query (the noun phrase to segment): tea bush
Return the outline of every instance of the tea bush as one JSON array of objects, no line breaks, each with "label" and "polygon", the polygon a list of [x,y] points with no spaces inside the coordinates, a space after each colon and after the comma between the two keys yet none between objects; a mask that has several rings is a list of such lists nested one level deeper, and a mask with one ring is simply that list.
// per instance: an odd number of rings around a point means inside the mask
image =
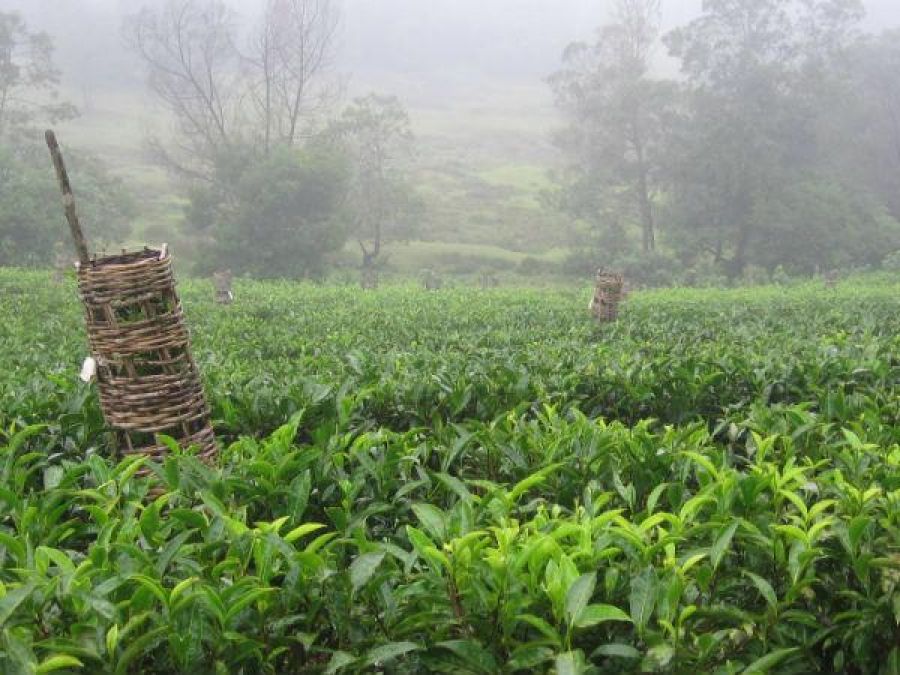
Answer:
[{"label": "tea bush", "polygon": [[0,673],[74,672],[247,673],[316,672],[819,672],[898,673],[900,660],[900,286],[884,277],[843,283],[830,292],[817,285],[730,291],[663,291],[634,294],[616,325],[599,328],[586,316],[588,290],[452,290],[431,294],[410,285],[361,294],[357,289],[282,283],[237,283],[235,305],[220,308],[206,282],[182,283],[187,313],[223,447],[218,466],[206,467],[176,445],[161,464],[114,457],[93,389],[76,381],[85,341],[73,286],[52,287],[43,274],[0,272],[0,334],[4,356],[0,390]]}]

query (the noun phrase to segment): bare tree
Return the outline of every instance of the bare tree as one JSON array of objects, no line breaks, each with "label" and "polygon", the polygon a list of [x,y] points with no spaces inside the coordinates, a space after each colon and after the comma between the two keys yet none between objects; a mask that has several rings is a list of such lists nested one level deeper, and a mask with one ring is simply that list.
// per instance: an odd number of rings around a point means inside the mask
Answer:
[{"label": "bare tree", "polygon": [[221,0],[167,0],[159,10],[145,8],[130,20],[129,31],[130,41],[148,69],[150,89],[174,117],[177,132],[168,147],[157,139],[150,141],[159,158],[171,168],[188,175],[207,177],[214,157],[220,149],[235,140],[240,119],[241,88],[239,82],[239,55],[235,45],[232,13]]},{"label": "bare tree", "polygon": [[292,146],[297,140],[304,117],[313,114],[329,101],[331,91],[323,79],[332,66],[335,38],[338,26],[338,13],[332,0],[268,0],[259,32],[251,46],[251,53],[248,57],[252,73],[251,96],[260,117],[266,153],[275,142]]},{"label": "bare tree", "polygon": [[304,130],[306,120],[330,101],[330,90],[323,76],[331,69],[339,17],[333,0],[267,0],[258,33],[251,40],[246,56],[237,49],[234,15],[223,0],[166,0],[157,8],[146,7],[131,19],[128,31],[131,43],[148,70],[150,89],[175,119],[175,132],[167,143],[151,138],[151,146],[158,160],[182,174],[210,180],[217,160],[227,151],[261,138],[261,152],[267,155],[275,144],[294,145]]}]

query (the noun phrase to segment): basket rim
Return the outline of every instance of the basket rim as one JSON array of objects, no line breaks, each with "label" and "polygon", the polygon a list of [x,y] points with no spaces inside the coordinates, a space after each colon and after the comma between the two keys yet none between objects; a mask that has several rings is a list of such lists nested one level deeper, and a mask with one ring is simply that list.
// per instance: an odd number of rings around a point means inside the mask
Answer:
[{"label": "basket rim", "polygon": [[168,250],[168,245],[164,243],[158,247],[145,246],[141,248],[116,254],[92,258],[89,265],[83,266],[77,262],[75,267],[82,271],[90,271],[100,269],[106,271],[111,269],[133,267],[133,266],[163,261],[169,257]]}]

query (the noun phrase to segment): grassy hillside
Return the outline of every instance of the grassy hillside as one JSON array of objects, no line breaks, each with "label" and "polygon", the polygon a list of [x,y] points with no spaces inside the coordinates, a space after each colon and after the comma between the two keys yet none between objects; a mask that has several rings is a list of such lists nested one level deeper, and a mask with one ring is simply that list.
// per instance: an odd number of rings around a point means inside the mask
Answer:
[{"label": "grassy hillside", "polygon": [[[467,82],[438,95],[402,78],[383,76],[354,84],[347,97],[370,90],[406,92],[417,141],[414,179],[427,207],[414,244],[391,246],[391,266],[401,272],[430,267],[441,269],[491,267],[499,269],[520,263],[526,256],[546,257],[565,243],[564,222],[542,206],[542,193],[550,187],[547,174],[557,159],[549,137],[556,122],[548,94],[541,83],[530,86]],[[80,101],[81,117],[60,126],[62,142],[90,150],[109,163],[115,174],[123,178],[139,198],[139,214],[134,224],[134,241],[178,241],[185,200],[172,179],[145,151],[148,134],[167,134],[167,118],[141,87],[93,92],[89,98],[72,96],[73,100]]]}]

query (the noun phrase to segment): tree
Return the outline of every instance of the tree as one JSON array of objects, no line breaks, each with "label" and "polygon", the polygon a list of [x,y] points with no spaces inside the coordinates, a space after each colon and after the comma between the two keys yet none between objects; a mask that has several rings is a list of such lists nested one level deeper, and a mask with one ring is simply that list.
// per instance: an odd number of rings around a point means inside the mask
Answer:
[{"label": "tree", "polygon": [[264,147],[267,153],[274,141],[293,146],[299,136],[304,116],[315,113],[330,100],[331,90],[322,82],[332,63],[335,37],[338,24],[338,15],[332,0],[267,0],[262,23],[247,59],[252,71],[250,86],[251,95],[261,122]]},{"label": "tree", "polygon": [[674,136],[669,167],[671,223],[679,235],[679,247],[686,256],[705,250],[735,278],[762,247],[778,246],[771,236],[803,239],[804,234],[794,228],[787,232],[767,220],[775,203],[798,202],[789,187],[822,181],[817,127],[824,105],[820,94],[838,55],[847,47],[861,14],[861,6],[854,0],[706,0],[702,16],[665,37],[672,55],[679,58],[690,88],[689,107]]},{"label": "tree", "polygon": [[60,221],[59,200],[52,198],[55,187],[45,166],[38,166],[28,157],[5,145],[0,151],[0,265],[30,266],[44,264],[50,261],[54,245],[61,237],[63,230]]},{"label": "tree", "polygon": [[238,82],[240,60],[234,41],[233,13],[219,0],[168,0],[158,9],[144,8],[131,19],[128,32],[132,45],[146,66],[150,89],[174,119],[175,127],[170,147],[156,138],[149,139],[151,146],[158,160],[182,176],[208,179],[217,153],[239,141],[240,105],[243,97]]},{"label": "tree", "polygon": [[900,225],[888,213],[884,207],[867,193],[821,176],[810,176],[805,179],[787,185],[778,199],[760,205],[759,219],[761,235],[753,248],[753,263],[771,270],[781,267],[794,273],[811,274],[817,269],[826,270],[865,266],[878,266],[886,254],[900,246]]},{"label": "tree", "polygon": [[346,208],[351,234],[356,240],[362,252],[362,264],[365,275],[378,261],[385,241],[407,238],[414,228],[420,213],[420,204],[407,176],[413,141],[410,119],[404,107],[396,97],[372,94],[356,99],[331,126],[330,135],[347,157],[351,168],[351,178]]},{"label": "tree", "polygon": [[21,17],[15,13],[0,12],[0,136],[5,136],[37,121],[43,121],[51,123],[73,118],[78,113],[71,104],[60,101],[58,89],[60,74],[53,61],[53,43],[46,33],[30,31]]},{"label": "tree", "polygon": [[238,175],[229,200],[195,198],[195,204],[206,203],[204,239],[210,253],[206,261],[212,268],[221,264],[237,273],[267,278],[316,277],[324,271],[326,254],[340,249],[346,241],[346,233],[339,219],[340,206],[345,193],[346,169],[334,156],[301,151],[285,147],[272,149],[268,156],[252,161]]},{"label": "tree", "polygon": [[176,122],[170,144],[150,139],[157,158],[180,175],[208,180],[215,171],[216,156],[238,145],[258,155],[268,153],[275,143],[293,145],[299,138],[304,120],[324,99],[327,89],[321,81],[331,65],[338,17],[332,0],[266,0],[262,21],[245,54],[239,49],[235,15],[223,0],[166,0],[159,8],[146,7],[129,19],[127,32],[133,47],[147,69],[150,88]]},{"label": "tree", "polygon": [[[54,248],[58,243],[66,240],[68,231],[62,216],[58,187],[44,147],[37,143],[7,141],[0,148],[0,265],[30,266],[45,265],[53,262]],[[128,223],[135,210],[134,201],[120,179],[111,176],[100,161],[86,153],[67,150],[66,157],[73,180],[81,218],[93,244],[100,250],[122,241],[129,231]]]},{"label": "tree", "polygon": [[[0,265],[43,265],[53,262],[54,249],[66,236],[55,178],[40,134],[35,130],[36,125],[60,122],[76,116],[76,108],[59,98],[60,73],[53,61],[54,45],[47,34],[31,31],[18,14],[0,12]],[[128,219],[133,213],[134,204],[122,181],[111,176],[99,160],[86,153],[69,149],[66,156],[74,179],[79,209],[91,236],[92,243],[101,248],[108,244],[120,242],[128,231]]]},{"label": "tree", "polygon": [[[332,0],[267,0],[260,25],[243,54],[239,48],[235,16],[224,0],[165,0],[160,7],[146,8],[129,20],[131,42],[147,68],[151,90],[174,119],[175,129],[168,142],[150,139],[157,158],[180,178],[189,199],[185,222],[190,234],[210,243],[210,237],[223,235],[223,226],[235,243],[255,243],[254,249],[241,251],[220,240],[209,248],[225,257],[211,265],[230,264],[235,271],[252,271],[265,275],[288,276],[313,272],[321,253],[331,246],[330,234],[327,238],[317,228],[333,221],[314,209],[331,209],[333,194],[313,193],[315,207],[301,208],[292,221],[285,210],[296,201],[285,181],[296,178],[296,195],[307,195],[320,176],[330,176],[333,171],[308,155],[302,160],[282,150],[296,147],[311,134],[307,123],[327,99],[328,88],[324,81],[332,60],[337,14]],[[268,201],[260,203],[245,188],[267,174],[278,181],[277,188],[256,184]],[[318,239],[310,243],[311,260],[296,247],[298,235],[303,232]],[[263,225],[248,209],[274,213],[275,220]]]},{"label": "tree", "polygon": [[616,0],[612,22],[602,27],[594,44],[577,43],[569,46],[564,53],[565,68],[550,78],[558,105],[567,117],[568,126],[557,140],[571,162],[567,174],[568,203],[576,215],[605,228],[622,230],[626,221],[639,223],[642,251],[651,253],[656,247],[655,201],[659,192],[659,166],[667,119],[675,98],[675,88],[671,83],[655,80],[649,76],[650,59],[658,37],[660,0]]},{"label": "tree", "polygon": [[891,30],[876,36],[869,36],[853,45],[849,55],[847,71],[848,75],[838,96],[833,97],[833,104],[829,106],[826,125],[822,133],[827,139],[828,158],[839,172],[850,179],[857,189],[870,192],[887,205],[893,218],[900,218],[900,82],[897,77],[900,67],[900,30]]}]

